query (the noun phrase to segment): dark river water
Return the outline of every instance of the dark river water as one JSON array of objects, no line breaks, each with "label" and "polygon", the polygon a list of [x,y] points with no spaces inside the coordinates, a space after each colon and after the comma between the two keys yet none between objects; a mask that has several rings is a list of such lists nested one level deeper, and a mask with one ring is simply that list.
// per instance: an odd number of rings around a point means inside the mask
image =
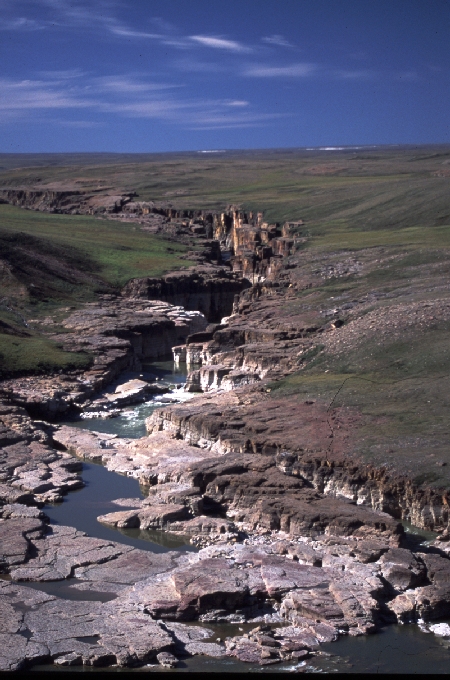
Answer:
[{"label": "dark river water", "polygon": [[[450,642],[429,633],[423,633],[417,625],[392,625],[382,628],[377,634],[355,638],[346,636],[336,642],[322,645],[320,650],[327,654],[296,664],[291,662],[263,667],[228,658],[224,660],[198,656],[182,661],[176,670],[162,669],[159,665],[142,667],[133,672],[173,672],[288,673],[293,672],[350,673],[448,674],[450,670]],[[52,523],[73,526],[91,536],[123,543],[154,552],[197,550],[184,539],[164,532],[150,532],[137,529],[119,530],[106,527],[97,521],[97,516],[126,508],[111,503],[116,498],[144,498],[137,481],[107,470],[102,466],[84,462],[82,474],[86,486],[67,495],[61,504],[44,508]],[[123,411],[119,417],[110,419],[84,419],[65,423],[70,425],[130,438],[145,436],[145,418],[165,402],[159,398]],[[190,397],[179,390],[186,380],[186,366],[176,367],[171,361],[154,363],[146,367],[147,375],[158,376],[161,384],[169,386],[167,397],[182,400]],[[106,671],[120,673],[131,669],[99,669],[92,667],[64,667],[47,665],[33,667],[35,671],[91,672]],[[59,596],[72,598],[79,596],[63,583],[33,584],[33,586]],[[214,638],[237,634],[254,626],[206,625],[214,630]],[[411,547],[431,538],[431,534],[423,534],[413,527],[407,526],[411,541]]]}]

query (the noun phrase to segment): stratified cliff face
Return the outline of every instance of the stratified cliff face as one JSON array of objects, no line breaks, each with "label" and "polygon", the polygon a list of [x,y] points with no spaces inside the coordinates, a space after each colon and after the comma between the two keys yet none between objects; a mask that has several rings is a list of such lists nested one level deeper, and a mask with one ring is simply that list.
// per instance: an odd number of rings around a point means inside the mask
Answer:
[{"label": "stratified cliff face", "polygon": [[71,314],[62,323],[64,332],[56,333],[50,336],[68,352],[88,352],[93,359],[89,370],[48,377],[32,376],[2,381],[0,397],[21,406],[25,406],[34,417],[53,418],[80,406],[125,371],[141,371],[142,362],[157,360],[169,356],[172,347],[186,341],[190,335],[203,331],[207,325],[207,319],[199,311],[190,311],[162,302],[136,300],[131,303],[128,299],[105,296],[101,302],[88,304]]},{"label": "stratified cliff face", "polygon": [[105,194],[102,190],[87,192],[74,188],[63,189],[51,188],[34,189],[26,188],[18,188],[16,189],[0,189],[0,202],[38,211],[63,214],[96,214],[119,213],[126,203],[130,202],[135,195],[134,192],[122,195],[114,194]]},{"label": "stratified cliff face", "polygon": [[[271,224],[264,222],[262,213],[245,212],[231,205],[225,212],[187,211],[176,211],[170,208],[152,208],[148,214],[162,215],[167,220],[161,228],[165,231],[187,230],[194,234],[219,242],[223,259],[229,262],[233,272],[253,284],[268,278],[274,279],[281,268],[281,262],[283,258],[293,253],[298,246],[306,240],[301,235],[302,221],[284,223],[283,227],[277,223]],[[124,207],[124,214],[133,207],[133,202]]]},{"label": "stratified cliff face", "polygon": [[143,278],[131,280],[124,288],[122,292],[123,296],[135,299],[159,300],[183,307],[187,310],[199,310],[210,322],[218,322],[224,317],[229,316],[232,312],[235,301],[243,290],[250,286],[249,282],[244,280],[237,274],[232,273],[228,268],[200,265],[192,270],[172,273],[159,278]]},{"label": "stratified cliff face", "polygon": [[[186,441],[191,445],[208,450],[240,465],[255,470],[264,458],[266,479],[275,468],[279,474],[278,483],[271,492],[273,502],[270,511],[275,518],[275,506],[281,503],[283,516],[290,515],[284,496],[297,481],[321,494],[334,498],[345,498],[359,506],[367,506],[426,529],[442,531],[448,529],[450,517],[449,509],[450,497],[448,490],[422,488],[396,469],[377,468],[347,453],[359,444],[361,417],[357,412],[346,409],[329,410],[322,404],[270,398],[262,387],[255,386],[250,389],[239,389],[231,394],[209,394],[188,403],[159,409],[146,421],[149,433],[165,432],[169,437]],[[248,494],[239,470],[218,470],[212,477],[210,468],[197,464],[197,485],[202,486],[198,480],[205,478],[204,488],[208,487],[207,495],[223,506],[246,508],[249,513],[258,497],[267,495],[266,484]],[[296,504],[291,504],[292,514]]]},{"label": "stratified cliff face", "polygon": [[[144,229],[156,233],[162,233],[181,238],[187,235],[195,235],[203,246],[204,258],[210,262],[223,262],[225,266],[207,267],[203,264],[191,269],[188,273],[182,272],[169,274],[160,279],[135,279],[128,283],[123,292],[126,296],[165,300],[173,304],[183,305],[187,309],[199,309],[210,321],[219,322],[223,316],[229,316],[239,303],[238,294],[266,280],[266,285],[278,285],[277,280],[280,276],[284,260],[296,250],[306,239],[297,233],[304,222],[285,223],[283,227],[278,224],[269,224],[262,221],[262,213],[247,213],[230,206],[226,212],[176,211],[170,208],[148,208],[146,220]],[[135,204],[129,203],[124,208],[122,215],[128,214]],[[212,248],[213,243],[219,248]]]}]

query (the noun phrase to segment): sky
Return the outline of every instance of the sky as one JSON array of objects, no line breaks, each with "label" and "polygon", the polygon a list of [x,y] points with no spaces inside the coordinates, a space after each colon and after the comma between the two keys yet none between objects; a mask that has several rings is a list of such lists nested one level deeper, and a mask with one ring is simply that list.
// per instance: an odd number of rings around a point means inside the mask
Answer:
[{"label": "sky", "polygon": [[197,150],[440,143],[450,143],[450,0],[4,0],[0,0],[0,152],[164,152]]}]

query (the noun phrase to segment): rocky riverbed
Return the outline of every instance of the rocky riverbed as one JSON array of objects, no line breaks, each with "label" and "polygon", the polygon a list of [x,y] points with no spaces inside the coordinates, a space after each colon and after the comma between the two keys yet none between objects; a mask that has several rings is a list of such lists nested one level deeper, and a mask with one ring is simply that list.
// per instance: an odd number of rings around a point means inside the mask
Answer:
[{"label": "rocky riverbed", "polygon": [[[304,479],[288,477],[272,455],[231,454],[218,447],[174,438],[174,430],[156,427],[152,435],[135,440],[65,426],[55,427],[31,421],[20,409],[12,407],[2,416],[10,425],[10,440],[3,449],[2,568],[9,580],[2,580],[3,647],[2,668],[14,670],[38,663],[135,666],[150,663],[176,667],[177,660],[200,654],[216,658],[231,658],[262,666],[288,662],[298,663],[318,655],[321,645],[342,637],[371,634],[384,622],[434,621],[449,615],[450,563],[442,543],[412,551],[404,547],[403,527],[389,515],[317,491]],[[36,506],[80,484],[80,459],[101,462],[109,469],[137,478],[149,494],[143,499],[116,499],[117,511],[98,517],[99,522],[111,527],[164,531],[189,537],[200,550],[195,553],[168,552],[156,554],[117,542],[93,538],[71,527],[48,524],[44,513]],[[60,596],[26,586],[65,581],[73,596]],[[220,638],[207,624],[247,624],[244,632]],[[161,411],[150,418],[150,430],[165,412]],[[188,405],[199,408],[206,397],[196,398]]]}]

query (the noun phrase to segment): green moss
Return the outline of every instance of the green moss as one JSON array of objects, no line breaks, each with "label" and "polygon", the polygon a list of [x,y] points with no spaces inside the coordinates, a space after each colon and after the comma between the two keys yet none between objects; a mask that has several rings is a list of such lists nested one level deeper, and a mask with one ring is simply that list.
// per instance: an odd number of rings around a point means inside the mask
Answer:
[{"label": "green moss", "polygon": [[26,374],[36,374],[49,373],[59,370],[87,369],[93,360],[87,353],[80,353],[64,352],[57,344],[46,338],[40,337],[21,337],[0,333],[0,379]]}]

